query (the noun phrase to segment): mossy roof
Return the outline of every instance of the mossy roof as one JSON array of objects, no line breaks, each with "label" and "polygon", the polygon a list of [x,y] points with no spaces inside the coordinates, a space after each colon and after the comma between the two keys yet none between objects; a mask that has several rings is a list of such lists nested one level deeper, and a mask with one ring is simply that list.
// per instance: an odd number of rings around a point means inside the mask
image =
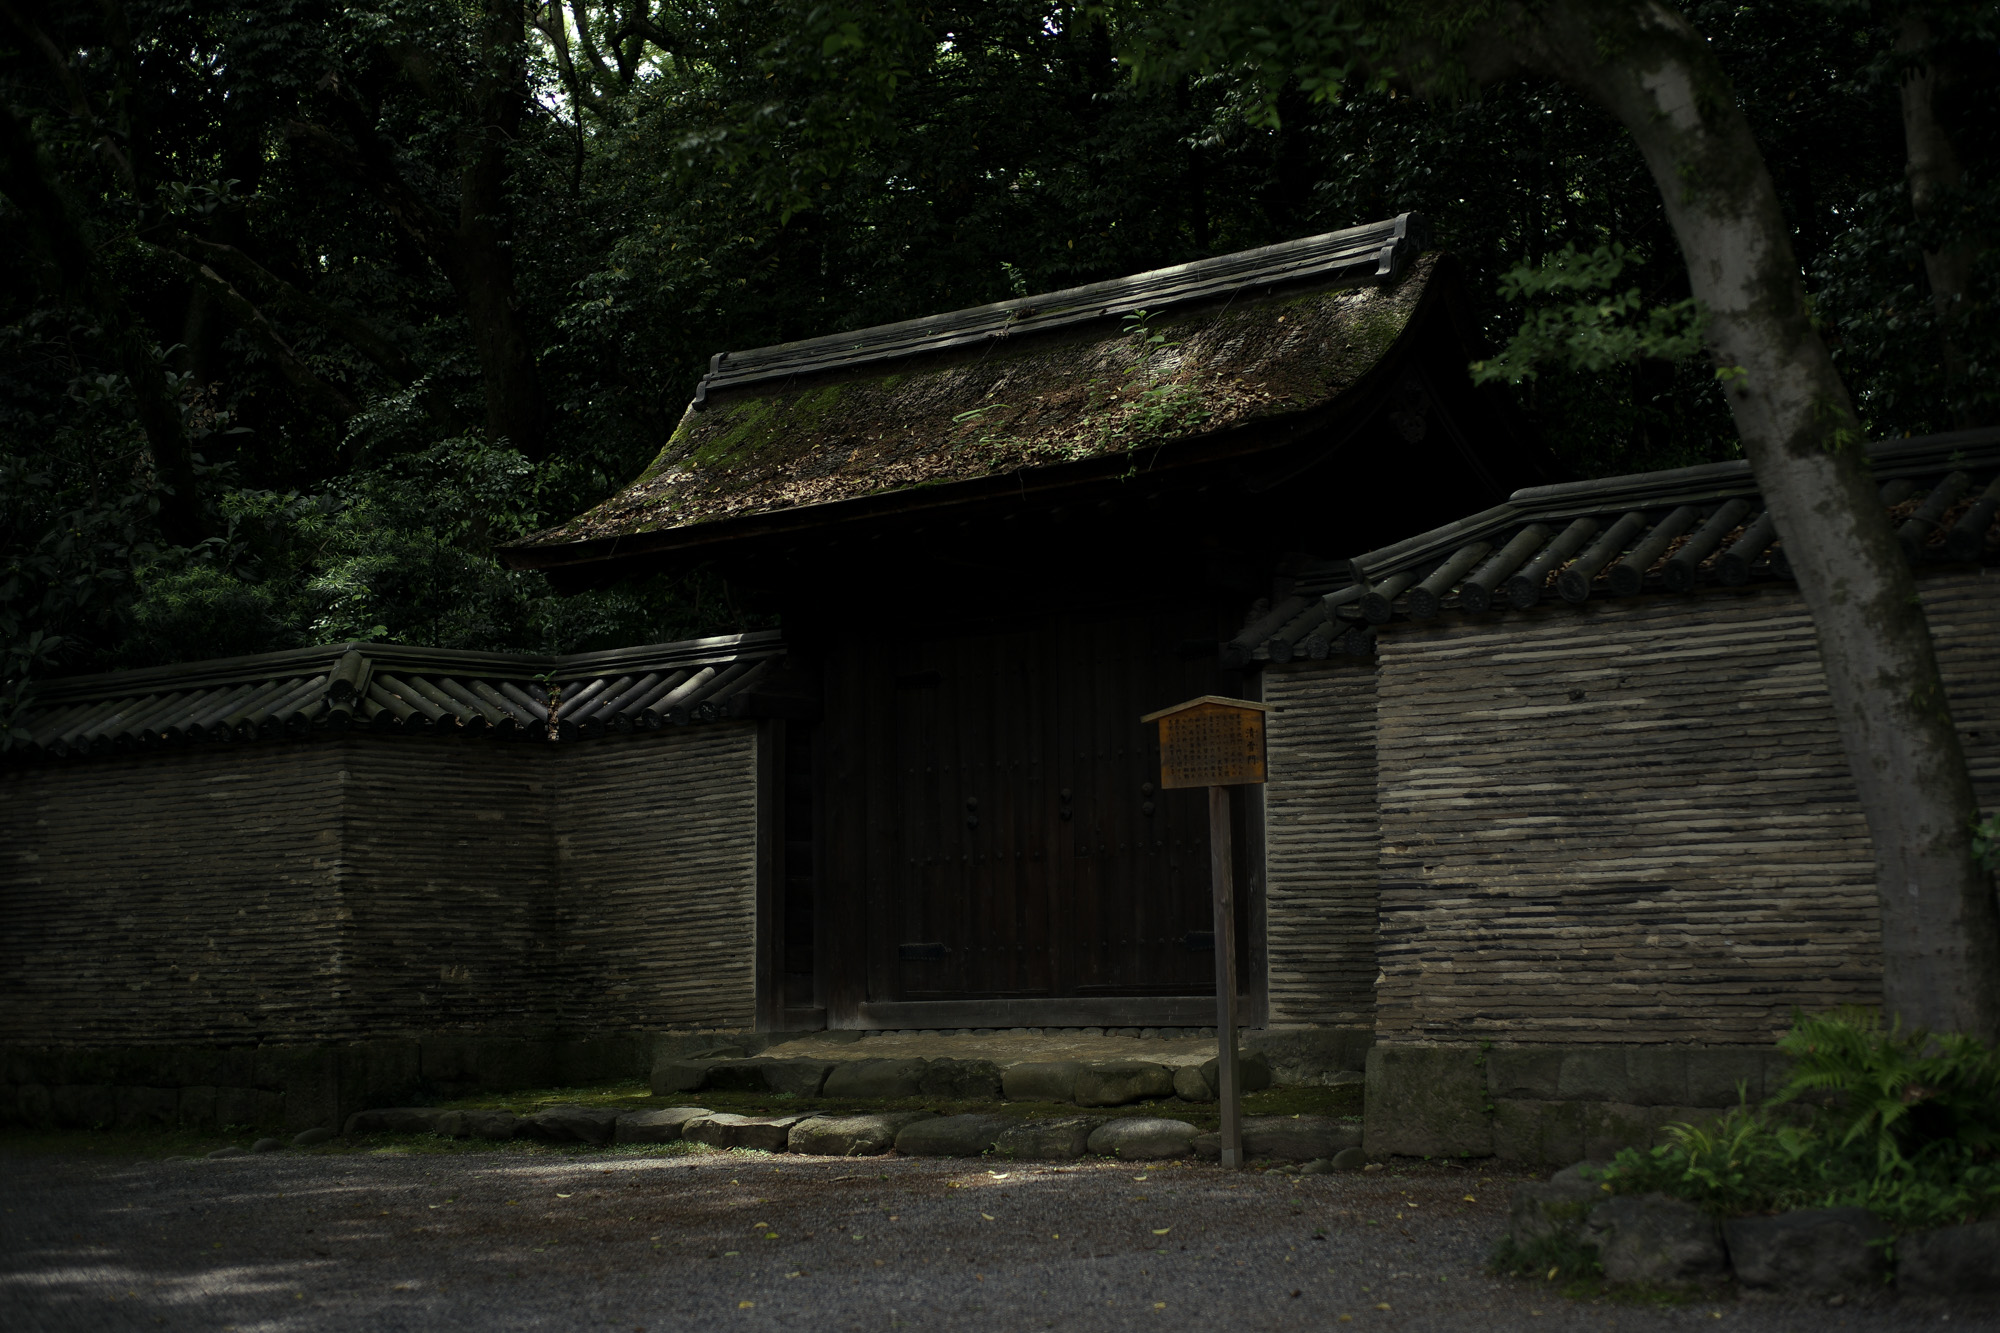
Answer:
[{"label": "mossy roof", "polygon": [[[1097,317],[1029,336],[995,334],[936,350],[786,372],[730,387],[708,387],[648,469],[626,489],[581,516],[520,543],[530,550],[671,530],[1130,453],[1322,408],[1366,376],[1405,332],[1435,267],[1435,256],[1420,256],[1405,267],[1384,257],[1380,278],[1371,256],[1366,273],[1346,269],[1248,280],[1143,318],[1108,307]],[[874,330],[848,336],[862,346]]]}]

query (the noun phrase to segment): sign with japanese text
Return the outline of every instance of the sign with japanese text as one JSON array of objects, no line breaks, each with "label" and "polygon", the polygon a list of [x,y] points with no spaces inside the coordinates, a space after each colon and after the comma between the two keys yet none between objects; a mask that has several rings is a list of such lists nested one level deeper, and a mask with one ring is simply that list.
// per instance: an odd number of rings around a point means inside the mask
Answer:
[{"label": "sign with japanese text", "polygon": [[1167,789],[1260,784],[1266,782],[1264,703],[1205,696],[1143,718],[1144,722],[1158,721],[1161,756],[1161,786]]}]

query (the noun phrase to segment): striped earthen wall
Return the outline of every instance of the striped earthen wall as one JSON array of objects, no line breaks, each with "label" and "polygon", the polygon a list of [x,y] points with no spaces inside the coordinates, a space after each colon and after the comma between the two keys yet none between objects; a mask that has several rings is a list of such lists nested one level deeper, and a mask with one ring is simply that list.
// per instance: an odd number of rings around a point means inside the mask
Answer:
[{"label": "striped earthen wall", "polygon": [[750,1025],[754,1021],[758,833],[757,724],[747,722],[676,728],[558,748],[558,874],[566,920],[564,1026],[576,1030]]},{"label": "striped earthen wall", "polygon": [[[1870,843],[1831,717],[1809,617],[1793,589],[1768,589],[1598,603],[1404,629],[1382,636],[1378,725],[1383,853],[1378,1039],[1387,1043],[1492,1040],[1514,1043],[1764,1043],[1785,1028],[1789,1012],[1878,999],[1879,959]],[[1990,574],[1930,577],[1923,583],[1954,703],[1987,801],[2000,798],[1999,599]]]},{"label": "striped earthen wall", "polygon": [[114,756],[60,766],[0,767],[0,1042],[95,1045],[177,1041],[232,1043],[305,1040],[352,1034],[348,1015],[335,1001],[342,915],[338,869],[344,784],[341,751],[330,745],[203,746],[161,754]]},{"label": "striped earthen wall", "polygon": [[1373,1021],[1379,869],[1375,757],[1375,671],[1351,660],[1331,663],[1310,662],[1266,671],[1268,781],[1265,794],[1266,918],[1270,1026],[1367,1025]]},{"label": "striped earthen wall", "polygon": [[568,979],[559,976],[565,925],[556,893],[551,755],[540,745],[442,737],[384,737],[362,732],[328,744],[342,752],[346,789],[340,875],[343,918],[333,996],[355,1031],[373,1036],[475,1031],[494,1036],[547,1035]]},{"label": "striped earthen wall", "polygon": [[684,728],[558,747],[353,732],[319,740],[217,746],[0,769],[0,1044],[45,1047],[215,1046],[422,1039],[428,1052],[464,1038],[536,1042],[684,1025],[747,1025],[753,1021],[758,829],[755,723]]},{"label": "striped earthen wall", "polygon": [[1981,808],[1989,814],[2000,808],[2000,569],[1986,568],[1923,581],[1921,587],[1953,715],[1961,736]]}]

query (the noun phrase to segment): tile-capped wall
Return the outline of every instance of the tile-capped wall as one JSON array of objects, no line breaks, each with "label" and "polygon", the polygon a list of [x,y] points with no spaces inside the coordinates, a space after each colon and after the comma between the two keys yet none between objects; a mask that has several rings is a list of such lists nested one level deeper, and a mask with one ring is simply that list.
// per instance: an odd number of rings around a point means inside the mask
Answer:
[{"label": "tile-capped wall", "polygon": [[1793,1011],[1875,1000],[1880,980],[1871,846],[1833,723],[1807,611],[1792,589],[1553,606],[1498,621],[1455,618],[1382,636],[1378,721],[1383,863],[1378,1037],[1383,1041],[1674,1042],[1756,1043],[1773,1039]]},{"label": "tile-capped wall", "polygon": [[1298,1025],[1368,1026],[1373,1017],[1379,870],[1375,758],[1375,679],[1373,670],[1349,662],[1311,663],[1266,672],[1268,782],[1265,790],[1266,916],[1270,1024],[1275,1027]]},{"label": "tile-capped wall", "polygon": [[568,1031],[754,1023],[758,812],[757,723],[743,722],[664,730],[560,751],[558,869],[566,928],[563,969],[569,988],[560,1008]]},{"label": "tile-capped wall", "polygon": [[83,764],[0,768],[0,1033],[0,1040],[88,1045],[174,1040],[230,1043],[352,1036],[353,1018],[337,1000],[344,921],[339,875],[345,782],[344,746],[326,744],[190,748],[165,754],[108,757]]}]

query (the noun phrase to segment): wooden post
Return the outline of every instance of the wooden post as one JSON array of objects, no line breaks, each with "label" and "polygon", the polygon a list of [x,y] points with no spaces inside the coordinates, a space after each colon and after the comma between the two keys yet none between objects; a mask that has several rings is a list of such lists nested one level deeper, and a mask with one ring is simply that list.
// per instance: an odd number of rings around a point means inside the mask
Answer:
[{"label": "wooden post", "polygon": [[1162,787],[1167,790],[1208,787],[1217,1007],[1217,1095],[1221,1110],[1220,1163],[1224,1169],[1240,1169],[1242,1162],[1240,1076],[1237,1043],[1237,985],[1230,786],[1262,784],[1266,779],[1264,716],[1268,705],[1252,701],[1205,696],[1142,717],[1142,724],[1159,723]]},{"label": "wooden post", "polygon": [[1237,1041],[1237,990],[1229,788],[1213,784],[1208,787],[1217,1003],[1218,1080],[1216,1089],[1220,1105],[1220,1165],[1225,1169],[1239,1169],[1242,1163],[1240,1087]]}]

